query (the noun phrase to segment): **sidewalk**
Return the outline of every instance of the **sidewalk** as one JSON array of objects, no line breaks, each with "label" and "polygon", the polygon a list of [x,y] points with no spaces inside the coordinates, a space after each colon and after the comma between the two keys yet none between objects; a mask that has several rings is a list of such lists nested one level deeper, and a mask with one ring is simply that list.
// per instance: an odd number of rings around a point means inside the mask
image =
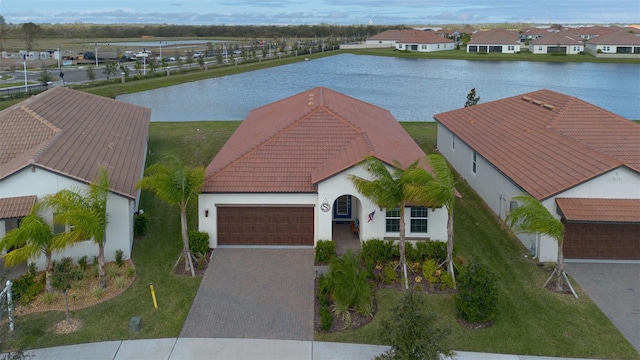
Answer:
[{"label": "sidewalk", "polygon": [[[207,359],[233,359],[237,360],[246,359],[289,359],[296,360],[309,359],[317,360],[372,359],[386,350],[385,346],[304,341],[278,340],[243,339],[176,338],[161,339],[110,341],[31,350],[25,353],[34,355],[36,360],[51,359],[89,359],[94,360],[164,359],[171,360],[186,359],[190,360]],[[456,352],[456,360],[560,360],[569,358],[559,358],[467,352]]]}]

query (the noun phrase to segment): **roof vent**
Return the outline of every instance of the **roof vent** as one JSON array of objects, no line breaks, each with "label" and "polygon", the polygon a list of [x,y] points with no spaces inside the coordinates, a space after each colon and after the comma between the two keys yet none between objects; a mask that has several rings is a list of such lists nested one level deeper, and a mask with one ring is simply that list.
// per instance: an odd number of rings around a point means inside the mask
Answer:
[{"label": "roof vent", "polygon": [[542,105],[543,103],[542,101],[538,100],[532,100],[532,103],[538,105]]},{"label": "roof vent", "polygon": [[542,106],[547,109],[552,110],[554,110],[555,107],[553,105],[546,103],[545,102]]},{"label": "roof vent", "polygon": [[523,96],[522,99],[528,102],[531,102],[532,100],[532,98],[527,96]]},{"label": "roof vent", "polygon": [[308,103],[309,106],[314,106],[314,94],[312,93],[310,93],[308,99],[309,100]]}]

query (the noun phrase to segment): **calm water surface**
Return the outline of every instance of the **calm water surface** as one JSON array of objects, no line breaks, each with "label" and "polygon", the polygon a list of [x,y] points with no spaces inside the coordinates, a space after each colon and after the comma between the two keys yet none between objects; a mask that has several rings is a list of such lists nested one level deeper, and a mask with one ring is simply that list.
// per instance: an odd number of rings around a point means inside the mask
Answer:
[{"label": "calm water surface", "polygon": [[475,87],[481,103],[543,89],[548,89],[576,97],[630,119],[640,119],[640,66],[631,64],[564,63],[412,59],[342,54],[336,56],[184,84],[137,93],[118,96],[117,99],[152,108],[152,121],[231,120],[242,120],[253,109],[318,86],[323,86],[389,110],[399,121],[432,121],[435,114],[463,107],[471,87]]}]

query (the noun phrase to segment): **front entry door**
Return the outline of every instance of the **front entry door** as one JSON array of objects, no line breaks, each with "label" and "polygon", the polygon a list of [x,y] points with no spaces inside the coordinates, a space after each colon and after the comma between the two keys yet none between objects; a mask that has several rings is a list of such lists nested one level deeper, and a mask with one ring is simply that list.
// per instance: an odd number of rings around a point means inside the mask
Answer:
[{"label": "front entry door", "polygon": [[344,195],[335,200],[333,209],[333,213],[334,219],[351,219],[351,195]]}]

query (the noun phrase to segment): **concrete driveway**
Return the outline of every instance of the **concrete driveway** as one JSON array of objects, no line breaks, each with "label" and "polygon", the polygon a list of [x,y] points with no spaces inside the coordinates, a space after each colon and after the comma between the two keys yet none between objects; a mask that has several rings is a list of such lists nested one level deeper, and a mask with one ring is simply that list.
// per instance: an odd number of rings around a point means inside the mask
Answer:
[{"label": "concrete driveway", "polygon": [[584,291],[613,323],[640,353],[640,264],[620,263],[589,263],[565,262],[565,270],[580,286]]},{"label": "concrete driveway", "polygon": [[217,248],[214,252],[182,330],[180,337],[201,338],[239,338],[313,341],[314,305],[314,248]]}]

